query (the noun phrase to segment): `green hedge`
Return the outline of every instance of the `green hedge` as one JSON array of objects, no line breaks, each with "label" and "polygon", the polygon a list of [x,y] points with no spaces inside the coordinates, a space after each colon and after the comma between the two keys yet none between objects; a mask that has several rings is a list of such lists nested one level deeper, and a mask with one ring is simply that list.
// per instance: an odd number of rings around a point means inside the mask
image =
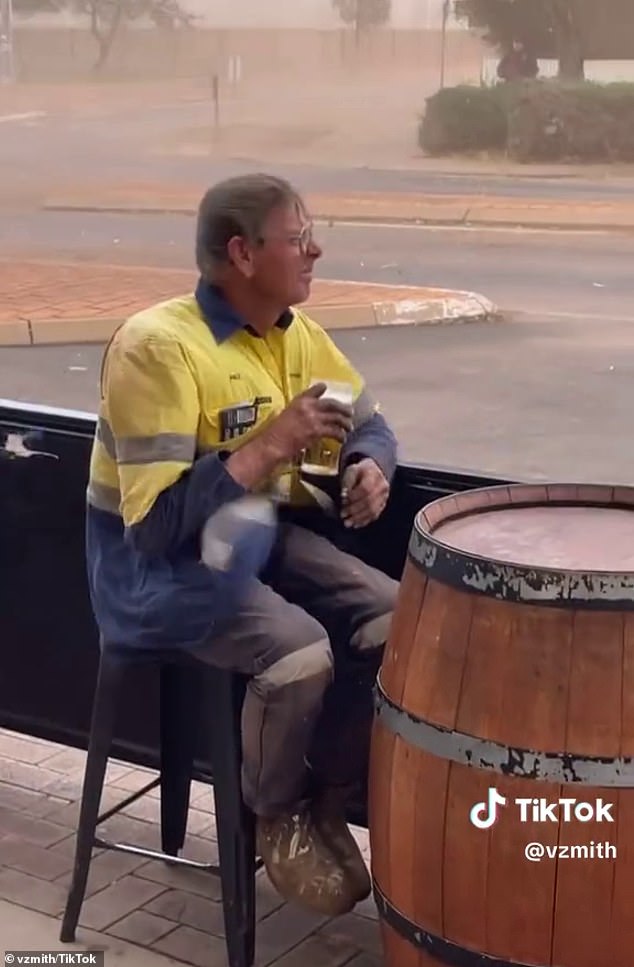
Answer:
[{"label": "green hedge", "polygon": [[461,86],[442,90],[427,100],[426,109],[419,126],[419,145],[430,155],[471,153],[480,151],[505,152],[513,159],[521,162],[542,161],[634,161],[634,84],[624,83],[601,85],[589,82],[567,83],[556,81],[536,81],[490,87]]},{"label": "green hedge", "polygon": [[425,112],[421,120],[419,131],[419,143],[428,154],[437,155],[503,149],[506,143],[508,126],[505,100],[501,95],[501,87],[477,87],[465,85],[441,90],[427,100]]}]

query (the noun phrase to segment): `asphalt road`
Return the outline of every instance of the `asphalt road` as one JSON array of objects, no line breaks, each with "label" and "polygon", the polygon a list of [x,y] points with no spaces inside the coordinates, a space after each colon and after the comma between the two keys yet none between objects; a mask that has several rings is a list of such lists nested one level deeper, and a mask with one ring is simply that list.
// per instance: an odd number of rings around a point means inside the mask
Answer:
[{"label": "asphalt road", "polygon": [[[523,479],[623,483],[634,483],[632,451],[632,413],[634,409],[634,339],[631,322],[603,322],[600,318],[552,319],[547,324],[533,319],[513,322],[425,328],[375,329],[334,333],[335,340],[367,377],[399,437],[402,459]],[[96,410],[100,346],[0,349],[0,396],[90,411]]]},{"label": "asphalt road", "polygon": [[[634,320],[631,277],[634,260],[634,235],[604,234],[448,229],[403,226],[399,227],[323,225],[317,231],[326,251],[317,271],[322,277],[412,285],[430,285],[480,292],[506,311],[545,314],[595,314],[601,319],[615,317]],[[186,216],[128,215],[46,212],[4,216],[0,221],[0,256],[25,255],[188,268],[192,268],[194,219]]]},{"label": "asphalt road", "polygon": [[[294,181],[301,190],[314,192],[343,191],[411,192],[442,194],[493,194],[502,196],[584,200],[631,199],[634,178],[616,169],[607,175],[590,173],[573,176],[566,173],[536,176],[529,166],[522,175],[505,176],[493,171],[448,171],[443,163],[417,157],[414,144],[409,158],[406,151],[400,166],[386,170],[369,165],[341,168],[324,157],[319,164],[287,164],[262,158],[222,157],[188,157],[178,146],[178,131],[209,130],[211,106],[206,97],[199,102],[136,107],[92,117],[65,111],[12,121],[1,118],[0,174],[21,186],[79,178],[83,184],[123,179],[182,183],[209,183],[232,174],[269,168]],[[164,145],[173,142],[175,146],[169,153]]]}]

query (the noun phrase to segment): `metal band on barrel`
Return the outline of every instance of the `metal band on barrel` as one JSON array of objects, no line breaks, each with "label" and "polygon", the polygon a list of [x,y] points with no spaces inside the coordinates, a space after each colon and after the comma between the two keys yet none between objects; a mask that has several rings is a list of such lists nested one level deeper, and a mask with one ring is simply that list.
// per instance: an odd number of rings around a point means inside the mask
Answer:
[{"label": "metal band on barrel", "polygon": [[613,787],[634,788],[634,761],[631,757],[621,758],[596,757],[566,753],[548,753],[507,746],[435,725],[411,714],[393,702],[382,688],[379,675],[374,691],[376,718],[387,729],[411,745],[436,757],[470,767],[495,772],[506,776],[566,784],[575,783],[596,787]]},{"label": "metal band on barrel", "polygon": [[535,963],[527,964],[514,960],[508,961],[470,950],[429,932],[413,922],[394,907],[381,891],[374,879],[373,881],[373,892],[376,905],[381,919],[405,940],[416,948],[426,952],[442,963],[454,967],[536,967]]},{"label": "metal band on barrel", "polygon": [[521,602],[547,607],[561,607],[571,603],[579,610],[615,611],[631,610],[634,605],[634,572],[620,573],[565,571],[537,568],[515,564],[508,564],[479,557],[444,545],[422,531],[417,517],[410,538],[408,552],[410,560],[429,577],[458,590],[510,602]]}]

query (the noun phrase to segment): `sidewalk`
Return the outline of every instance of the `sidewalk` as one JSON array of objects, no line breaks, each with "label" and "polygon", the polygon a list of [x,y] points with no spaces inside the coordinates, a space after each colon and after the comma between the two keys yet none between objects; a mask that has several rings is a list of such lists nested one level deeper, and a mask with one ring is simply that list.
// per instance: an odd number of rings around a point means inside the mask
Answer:
[{"label": "sidewalk", "polygon": [[[105,342],[126,317],[154,303],[191,290],[195,283],[195,275],[187,271],[138,266],[97,265],[4,259],[0,261],[0,346]],[[499,311],[485,298],[476,294],[437,289],[321,280],[316,280],[306,309],[325,329],[360,328],[384,325],[425,324],[476,321],[496,317]]]},{"label": "sidewalk", "polygon": [[[105,951],[105,967],[164,967],[186,964],[196,967],[227,967],[219,878],[203,871],[170,866],[141,856],[95,849],[75,944],[61,944],[59,934],[73,864],[75,836],[85,760],[85,752],[0,729],[0,951]],[[261,870],[256,877],[257,912],[256,967],[381,967],[380,946],[376,907],[370,898],[357,906],[354,913],[332,921],[284,903]],[[153,790],[99,827],[106,839],[160,850],[158,788]],[[203,862],[218,862],[212,788],[194,782],[184,856]],[[154,778],[154,774],[111,759],[101,807],[110,808]],[[368,863],[368,831],[353,829]]]},{"label": "sidewalk", "polygon": [[[634,200],[590,201],[506,197],[483,194],[430,194],[389,192],[385,193],[311,193],[305,197],[314,219],[322,221],[350,221],[371,223],[418,224],[494,227],[506,226],[557,229],[598,230],[634,230]],[[45,210],[67,210],[117,212],[195,214],[204,188],[196,185],[152,184],[106,184],[97,190],[87,187],[73,189],[47,197],[43,206]]]}]

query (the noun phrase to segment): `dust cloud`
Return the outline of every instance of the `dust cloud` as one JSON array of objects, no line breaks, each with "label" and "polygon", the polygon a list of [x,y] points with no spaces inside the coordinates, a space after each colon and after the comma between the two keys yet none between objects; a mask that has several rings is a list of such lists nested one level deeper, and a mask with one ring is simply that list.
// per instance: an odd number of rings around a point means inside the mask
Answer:
[{"label": "dust cloud", "polygon": [[[14,82],[0,85],[0,115],[22,117],[20,128],[11,127],[0,151],[5,201],[17,190],[34,190],[39,176],[45,178],[46,195],[85,182],[173,177],[175,167],[198,172],[204,162],[341,167],[404,168],[421,162],[416,127],[426,99],[444,83],[479,82],[486,51],[477,35],[450,21],[442,31],[442,0],[392,0],[389,21],[374,27],[344,23],[332,0],[280,0],[273,6],[257,0],[234,0],[230,5],[205,0],[179,0],[178,6],[156,0],[157,10],[178,11],[171,23],[126,20],[126,0],[121,0],[121,22],[97,21],[97,38],[88,17],[66,12],[13,17],[12,48]],[[26,149],[39,133],[35,157]]]}]

